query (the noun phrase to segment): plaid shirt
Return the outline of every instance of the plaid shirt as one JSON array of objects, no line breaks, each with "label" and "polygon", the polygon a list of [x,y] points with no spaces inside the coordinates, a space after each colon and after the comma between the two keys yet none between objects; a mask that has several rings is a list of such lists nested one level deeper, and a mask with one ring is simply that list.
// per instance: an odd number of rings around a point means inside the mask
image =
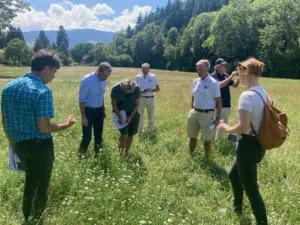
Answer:
[{"label": "plaid shirt", "polygon": [[53,99],[51,90],[44,84],[40,78],[30,73],[24,75],[24,77],[16,79],[8,83],[3,89],[2,96],[1,109],[5,119],[5,126],[8,137],[15,143],[26,140],[37,139],[46,139],[52,137],[51,133],[43,134],[38,131],[37,124],[37,119],[42,118],[54,118]]}]

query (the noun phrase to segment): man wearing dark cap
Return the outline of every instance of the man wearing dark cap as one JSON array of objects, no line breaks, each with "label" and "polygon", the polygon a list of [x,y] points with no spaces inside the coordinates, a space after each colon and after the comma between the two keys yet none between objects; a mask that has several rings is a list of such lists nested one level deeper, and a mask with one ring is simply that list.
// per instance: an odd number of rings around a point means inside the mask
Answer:
[{"label": "man wearing dark cap", "polygon": [[94,146],[95,156],[97,156],[102,145],[102,137],[104,121],[105,117],[104,96],[107,84],[107,80],[111,73],[112,69],[110,64],[106,62],[101,62],[96,72],[90,73],[92,74],[85,75],[81,81],[79,93],[79,103],[81,115],[83,137],[80,145],[79,152],[79,158],[86,158],[87,154],[88,147],[90,143],[92,136],[92,128],[94,131]]},{"label": "man wearing dark cap", "polygon": [[[227,66],[227,62],[222,58],[218,58],[215,63],[215,70],[211,75],[214,79],[218,81],[221,89],[222,107],[221,119],[223,119],[225,123],[228,123],[228,120],[231,108],[230,86],[237,88],[238,87],[240,82],[238,78],[235,82],[233,79],[236,74],[237,73],[233,73],[229,76],[226,72]],[[217,131],[216,135],[216,139],[221,139],[224,137],[223,132]]]}]

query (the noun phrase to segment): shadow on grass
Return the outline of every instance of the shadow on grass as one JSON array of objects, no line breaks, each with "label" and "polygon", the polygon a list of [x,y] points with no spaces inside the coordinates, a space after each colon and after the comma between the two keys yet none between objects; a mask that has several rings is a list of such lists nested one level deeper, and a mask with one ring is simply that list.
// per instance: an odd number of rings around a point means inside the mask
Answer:
[{"label": "shadow on grass", "polygon": [[234,142],[232,142],[226,139],[222,140],[220,140],[216,141],[214,147],[215,145],[215,151],[218,153],[223,155],[224,156],[230,156],[234,157],[236,153],[235,148],[236,150],[236,143]]},{"label": "shadow on grass", "polygon": [[[198,161],[201,169],[206,170],[211,174],[212,178],[216,179],[221,185],[221,189],[224,190],[228,190],[231,188],[229,179],[227,171],[223,168],[218,165],[217,163],[212,160],[206,160],[201,157],[193,157],[194,162],[195,161]],[[202,161],[199,161],[200,160]]]},{"label": "shadow on grass", "polygon": [[240,218],[240,225],[251,225],[252,223],[250,216],[246,215],[242,215]]},{"label": "shadow on grass", "polygon": [[146,132],[145,132],[141,134],[139,134],[139,140],[142,142],[146,142],[150,141],[152,145],[153,144],[156,144],[158,140],[157,137],[157,135],[158,137],[157,132],[152,132],[148,131]]}]

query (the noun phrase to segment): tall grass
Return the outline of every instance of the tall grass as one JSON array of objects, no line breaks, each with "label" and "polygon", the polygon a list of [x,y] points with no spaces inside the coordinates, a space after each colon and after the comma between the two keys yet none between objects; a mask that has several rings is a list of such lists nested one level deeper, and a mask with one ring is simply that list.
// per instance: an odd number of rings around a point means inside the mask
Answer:
[{"label": "tall grass", "polygon": [[[233,144],[223,141],[214,144],[213,160],[209,162],[204,160],[203,148],[199,142],[196,156],[192,159],[188,153],[188,142],[186,132],[186,122],[190,103],[191,83],[197,74],[165,71],[155,71],[160,82],[161,91],[156,98],[156,120],[157,136],[135,137],[131,152],[131,157],[127,160],[120,159],[117,150],[118,131],[114,130],[111,116],[110,89],[113,83],[125,77],[135,77],[139,69],[114,68],[109,83],[106,96],[107,117],[105,121],[104,138],[105,143],[100,158],[96,159],[91,156],[87,161],[77,161],[77,151],[81,136],[80,116],[77,100],[77,94],[80,80],[83,75],[96,69],[91,67],[68,67],[60,69],[55,80],[50,86],[53,91],[55,102],[55,121],[64,121],[70,113],[75,115],[78,120],[76,125],[68,130],[54,135],[56,159],[52,178],[45,224],[50,225],[92,225],[96,224],[115,225],[128,224],[132,225],[147,224],[159,225],[164,224],[210,224],[208,225],[255,224],[247,198],[245,198],[245,210],[243,218],[238,218],[232,211],[232,194],[227,174],[232,164],[235,149]],[[291,135],[282,148],[269,152],[259,167],[259,182],[261,191],[266,203],[270,224],[279,225],[293,225],[300,224],[300,153],[299,148],[300,112],[300,81],[292,80],[262,79],[262,83],[269,92],[276,105],[288,114]],[[14,225],[19,224],[22,218],[21,206],[24,175],[7,170],[8,148],[3,132],[0,132],[0,224]],[[236,103],[242,89],[232,90],[233,106],[230,120],[233,124],[236,120]],[[25,69],[11,68],[10,76],[21,76]],[[4,75],[8,68],[1,68],[0,75]],[[1,90],[4,84],[0,84]]]}]

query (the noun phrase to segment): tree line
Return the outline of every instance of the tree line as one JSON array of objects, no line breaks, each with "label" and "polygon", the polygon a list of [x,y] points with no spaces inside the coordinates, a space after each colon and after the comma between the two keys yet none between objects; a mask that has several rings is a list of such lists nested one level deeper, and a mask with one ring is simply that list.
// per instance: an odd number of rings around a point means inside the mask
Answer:
[{"label": "tree line", "polygon": [[[259,58],[266,63],[265,76],[300,78],[300,7],[299,0],[184,0],[169,0],[165,7],[159,7],[145,16],[139,15],[135,27],[128,26],[126,30],[116,33],[114,40],[107,45],[100,43],[95,44],[89,43],[80,43],[69,49],[67,32],[60,26],[57,35],[57,42],[51,44],[46,36],[45,32],[41,31],[32,50],[24,45],[24,38],[20,29],[10,27],[8,33],[0,32],[0,48],[4,48],[4,52],[0,58],[0,64],[3,59],[11,63],[27,64],[26,56],[42,48],[47,48],[57,52],[61,58],[64,65],[79,64],[95,65],[104,60],[108,61],[114,66],[120,66],[127,67],[131,66],[138,67],[144,62],[150,63],[153,68],[173,70],[194,71],[196,60],[203,58],[209,58],[212,62],[219,57],[224,57],[230,64],[230,69],[234,69],[238,62],[251,56]],[[14,49],[24,51],[19,54],[18,61],[13,55]]]}]

